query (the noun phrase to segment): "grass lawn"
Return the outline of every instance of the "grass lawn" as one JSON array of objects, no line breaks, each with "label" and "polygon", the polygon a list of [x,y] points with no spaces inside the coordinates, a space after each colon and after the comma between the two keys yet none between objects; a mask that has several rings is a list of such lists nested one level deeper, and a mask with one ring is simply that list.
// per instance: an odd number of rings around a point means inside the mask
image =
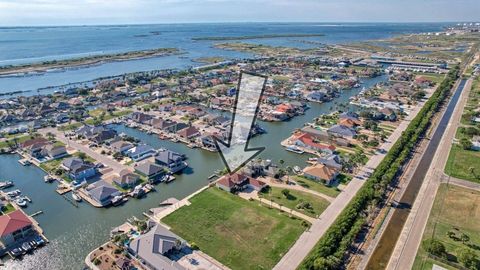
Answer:
[{"label": "grass lawn", "polygon": [[[133,112],[130,110],[114,111],[110,113],[106,112],[103,118],[104,119],[99,119],[103,111],[104,112],[106,111],[101,109],[97,109],[95,110],[89,111],[89,115],[93,116],[91,117],[96,117],[103,122],[103,121],[107,121],[112,119],[124,116],[129,114]],[[95,120],[94,118],[90,118],[85,121],[85,124],[91,125],[95,124]]]},{"label": "grass lawn", "polygon": [[[480,219],[480,192],[467,189],[453,185],[442,184],[439,189],[424,233],[423,239],[427,239],[433,236],[444,244],[450,260],[456,262],[456,250],[461,247],[471,246],[473,251],[480,257]],[[417,253],[413,269],[430,269],[433,263],[443,266],[445,265],[436,261],[432,258],[427,256],[426,252],[421,246]],[[458,240],[454,240],[446,234],[450,231],[454,231],[456,236],[458,236],[464,233],[470,237],[470,241],[465,244]],[[447,269],[457,269],[448,265]]]},{"label": "grass lawn", "polygon": [[39,136],[27,134],[28,135],[23,135],[12,138],[4,141],[0,142],[0,148],[4,148],[9,146],[9,141],[11,145],[13,145],[15,144],[15,140],[18,144],[20,144],[26,141]]},{"label": "grass lawn", "polygon": [[58,127],[58,130],[63,131],[67,131],[74,130],[82,126],[84,124],[77,122],[75,123],[59,126],[61,127]]},{"label": "grass lawn", "polygon": [[[281,191],[285,188],[271,187],[258,195],[261,197],[270,200],[276,203],[305,214],[312,217],[315,217],[319,215],[328,207],[329,203],[328,201],[322,198],[312,194],[300,191],[294,190],[289,190],[289,195],[287,196],[283,195]],[[297,208],[298,205],[303,202],[307,202],[311,204],[311,209]]]},{"label": "grass lawn", "polygon": [[14,211],[15,209],[12,204],[8,203],[8,204],[4,206],[1,212],[1,215],[4,215]]},{"label": "grass lawn", "polygon": [[300,176],[294,176],[293,179],[294,180],[301,186],[324,194],[331,197],[335,197],[341,192],[335,187],[329,187],[323,184]]},{"label": "grass lawn", "polygon": [[301,220],[289,217],[275,209],[262,206],[257,202],[248,201],[216,188],[209,188],[190,199],[191,205],[182,207],[161,220],[173,229],[172,231],[191,243],[195,243],[201,250],[232,269],[239,270],[262,269],[272,269],[304,230]]},{"label": "grass lawn", "polygon": [[[480,182],[480,151],[464,150],[461,146],[454,144],[451,149],[449,155],[445,169],[445,173],[450,176],[467,180],[474,182]],[[470,168],[474,168],[474,173],[470,172]]]}]

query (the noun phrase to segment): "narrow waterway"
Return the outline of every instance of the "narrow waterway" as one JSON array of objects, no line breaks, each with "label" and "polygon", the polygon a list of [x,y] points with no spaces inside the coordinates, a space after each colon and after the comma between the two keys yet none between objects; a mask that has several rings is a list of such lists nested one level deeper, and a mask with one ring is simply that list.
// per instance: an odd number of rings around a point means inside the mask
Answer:
[{"label": "narrow waterway", "polygon": [[378,270],[386,268],[396,243],[410,212],[430,165],[453,112],[466,83],[466,80],[462,80],[451,99],[439,123],[437,128],[432,136],[423,156],[418,165],[405,191],[398,203],[399,208],[395,208],[392,217],[367,265],[366,269],[373,270]]},{"label": "narrow waterway", "polygon": [[[163,147],[186,154],[188,158],[189,168],[173,182],[169,184],[161,184],[157,186],[157,191],[140,200],[132,199],[121,207],[112,207],[104,209],[96,209],[83,201],[77,209],[55,192],[55,184],[47,184],[43,182],[44,172],[35,166],[25,167],[19,164],[17,155],[0,155],[0,179],[13,180],[16,186],[10,189],[19,189],[34,201],[25,210],[30,214],[41,210],[45,213],[36,217],[50,242],[47,246],[34,252],[20,261],[6,261],[6,268],[18,270],[25,269],[82,269],[85,256],[93,249],[108,240],[110,228],[122,223],[131,216],[141,217],[142,213],[152,207],[157,207],[160,202],[171,197],[181,199],[208,184],[207,178],[216,170],[224,167],[217,153],[213,153],[199,149],[190,149],[184,144],[161,140],[157,136],[120,125],[115,125],[116,130],[133,136],[156,148]],[[261,126],[267,130],[267,134],[260,135],[253,138],[251,142],[251,146],[266,146],[266,150],[261,154],[261,158],[270,159],[276,162],[283,158],[285,165],[293,166],[298,165],[303,167],[308,156],[300,155],[286,151],[280,144],[294,129],[302,127],[305,123],[320,115],[341,109],[336,105],[348,102],[349,98],[359,92],[361,88],[343,91],[340,96],[331,102],[322,104],[310,103],[311,108],[306,113],[289,121],[276,123],[260,122]],[[363,86],[368,88],[376,83],[388,79],[386,75],[371,79],[364,79]]]}]

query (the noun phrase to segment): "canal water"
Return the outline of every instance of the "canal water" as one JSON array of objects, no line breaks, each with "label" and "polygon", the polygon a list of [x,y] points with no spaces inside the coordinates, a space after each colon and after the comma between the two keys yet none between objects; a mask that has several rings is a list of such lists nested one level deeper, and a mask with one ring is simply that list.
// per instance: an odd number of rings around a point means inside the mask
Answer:
[{"label": "canal water", "polygon": [[458,86],[449,103],[429,143],[414,173],[410,182],[401,198],[397,204],[402,207],[395,208],[390,221],[382,235],[377,247],[371,257],[367,265],[366,269],[375,270],[385,269],[387,266],[398,238],[408,217],[411,209],[430,166],[434,155],[439,145],[452,114],[467,81],[464,78]]},{"label": "canal water", "polygon": [[[91,250],[108,240],[110,229],[122,223],[128,218],[134,216],[141,217],[142,213],[152,207],[157,207],[160,202],[171,197],[182,199],[202,187],[208,184],[207,178],[217,169],[222,169],[223,165],[218,153],[213,153],[199,149],[192,149],[183,144],[160,140],[157,136],[116,124],[115,129],[133,136],[150,145],[157,148],[164,147],[187,155],[189,166],[185,173],[178,175],[176,180],[169,184],[159,184],[156,192],[148,194],[146,198],[138,200],[132,199],[122,206],[103,209],[97,209],[82,201],[77,209],[55,192],[55,184],[46,184],[43,180],[44,172],[35,166],[25,167],[18,163],[19,156],[13,155],[0,155],[0,179],[15,181],[15,187],[10,189],[19,189],[34,201],[26,209],[27,213],[31,214],[41,210],[45,213],[35,217],[40,224],[50,242],[47,246],[38,250],[20,261],[6,261],[6,269],[69,269],[82,269],[84,259]],[[340,96],[331,102],[322,104],[310,103],[311,107],[305,114],[294,118],[290,121],[274,123],[260,121],[260,125],[266,129],[268,133],[252,138],[251,146],[266,146],[266,150],[261,154],[261,158],[270,159],[277,163],[282,158],[286,165],[292,166],[297,165],[303,167],[308,156],[287,152],[279,143],[289,136],[294,129],[301,128],[303,124],[322,114],[341,109],[338,104],[347,103],[350,97],[358,93],[362,88],[343,91]],[[364,79],[363,86],[368,88],[378,82],[387,80],[386,75],[371,79]]]}]

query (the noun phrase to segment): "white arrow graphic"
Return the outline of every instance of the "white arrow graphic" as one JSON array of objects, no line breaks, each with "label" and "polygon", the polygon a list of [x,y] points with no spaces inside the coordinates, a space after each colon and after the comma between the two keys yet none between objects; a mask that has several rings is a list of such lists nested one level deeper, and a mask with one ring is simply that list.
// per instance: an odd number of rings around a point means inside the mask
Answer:
[{"label": "white arrow graphic", "polygon": [[259,154],[265,149],[264,147],[252,148],[248,147],[252,129],[254,125],[259,108],[260,101],[267,81],[267,77],[244,72],[241,72],[237,89],[236,98],[232,118],[228,141],[225,142],[218,138],[214,138],[216,146],[230,174],[235,172],[245,165],[249,161]]}]

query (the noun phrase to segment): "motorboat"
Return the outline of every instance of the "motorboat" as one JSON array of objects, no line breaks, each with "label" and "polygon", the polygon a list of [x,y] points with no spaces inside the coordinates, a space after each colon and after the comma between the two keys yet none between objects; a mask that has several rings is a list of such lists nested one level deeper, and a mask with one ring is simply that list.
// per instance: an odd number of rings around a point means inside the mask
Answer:
[{"label": "motorboat", "polygon": [[22,207],[26,207],[27,205],[27,201],[22,197],[20,197],[16,199],[15,202],[18,206]]},{"label": "motorboat", "polygon": [[82,199],[76,192],[72,192],[72,196],[73,200],[78,201],[76,202],[81,202],[82,200]]},{"label": "motorboat", "polygon": [[3,189],[13,186],[13,182],[11,181],[6,181],[4,182],[0,182],[0,189]]}]

